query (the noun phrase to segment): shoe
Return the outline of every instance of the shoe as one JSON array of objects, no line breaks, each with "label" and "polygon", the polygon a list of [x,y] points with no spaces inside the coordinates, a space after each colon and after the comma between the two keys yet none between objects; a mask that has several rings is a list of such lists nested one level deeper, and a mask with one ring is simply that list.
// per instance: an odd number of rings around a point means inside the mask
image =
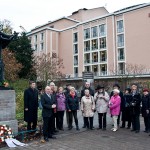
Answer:
[{"label": "shoe", "polygon": [[57,135],[57,133],[53,132],[52,131],[52,135]]},{"label": "shoe", "polygon": [[139,133],[139,130],[136,130],[135,133]]},{"label": "shoe", "polygon": [[113,130],[114,130],[114,128],[110,129]]},{"label": "shoe", "polygon": [[77,125],[76,129],[78,132],[80,130],[78,126]]},{"label": "shoe", "polygon": [[103,131],[106,131],[106,128],[103,128]]},{"label": "shoe", "polygon": [[59,132],[59,130],[55,129],[54,131],[55,133]]},{"label": "shoe", "polygon": [[54,136],[49,136],[48,138],[52,139],[56,139],[56,137]]},{"label": "shoe", "polygon": [[136,130],[132,129],[131,132],[135,131]]},{"label": "shoe", "polygon": [[49,141],[47,137],[44,137],[44,139],[47,143]]},{"label": "shoe", "polygon": [[126,128],[123,126],[119,127],[122,128]]},{"label": "shoe", "polygon": [[142,132],[148,133],[150,132],[146,130]]},{"label": "shoe", "polygon": [[115,128],[111,131],[116,132],[118,130]]},{"label": "shoe", "polygon": [[72,126],[70,127],[69,128],[68,130],[72,130]]},{"label": "shoe", "polygon": [[65,131],[63,130],[65,129],[61,128],[58,130]]},{"label": "shoe", "polygon": [[103,129],[101,128],[103,127],[99,127],[99,128],[96,129],[98,130]]},{"label": "shoe", "polygon": [[86,128],[85,124],[82,128]]},{"label": "shoe", "polygon": [[128,129],[130,129],[130,127],[125,128]]},{"label": "shoe", "polygon": [[93,126],[91,129],[90,127],[90,130],[94,130]]}]

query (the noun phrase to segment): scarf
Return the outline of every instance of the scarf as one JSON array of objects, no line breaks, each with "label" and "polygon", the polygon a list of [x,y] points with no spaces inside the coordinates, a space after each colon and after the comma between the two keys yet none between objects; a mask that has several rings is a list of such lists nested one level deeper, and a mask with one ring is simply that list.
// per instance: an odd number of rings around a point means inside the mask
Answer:
[{"label": "scarf", "polygon": [[74,93],[70,93],[71,96],[74,100],[75,95],[75,91]]}]

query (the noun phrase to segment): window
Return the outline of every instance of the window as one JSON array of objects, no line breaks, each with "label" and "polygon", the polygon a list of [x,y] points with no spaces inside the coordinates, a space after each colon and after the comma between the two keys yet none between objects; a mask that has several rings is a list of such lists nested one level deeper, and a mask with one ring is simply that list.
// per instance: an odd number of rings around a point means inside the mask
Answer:
[{"label": "window", "polygon": [[107,64],[104,64],[100,65],[100,74],[103,75],[107,75]]},{"label": "window", "polygon": [[92,68],[92,70],[95,76],[99,75],[98,74],[98,65],[93,65]]},{"label": "window", "polygon": [[86,29],[84,29],[84,39],[89,39],[90,37],[90,28]]},{"label": "window", "polygon": [[117,37],[118,42],[117,46],[118,44],[118,47],[123,47],[124,45],[124,34],[119,34]]},{"label": "window", "polygon": [[37,44],[34,45],[34,50],[37,51]]},{"label": "window", "polygon": [[125,63],[119,63],[118,66],[118,74],[125,74]]},{"label": "window", "polygon": [[86,53],[85,55],[84,53],[84,63],[86,64],[90,63],[90,53]]},{"label": "window", "polygon": [[92,38],[97,37],[98,36],[97,32],[98,34],[97,30],[97,27],[92,27]]},{"label": "window", "polygon": [[78,56],[74,56],[74,64],[75,66],[78,65]]},{"label": "window", "polygon": [[74,44],[74,54],[77,54],[78,52],[78,44]]},{"label": "window", "polygon": [[101,37],[102,36],[106,36],[106,26],[107,25],[103,24],[99,26],[99,36]]},{"label": "window", "polygon": [[37,35],[34,36],[34,41],[37,42]]},{"label": "window", "polygon": [[124,32],[123,21],[124,20],[119,20],[121,21],[117,21],[117,33],[119,33]]},{"label": "window", "polygon": [[90,66],[85,66],[85,72],[90,72]]},{"label": "window", "polygon": [[106,49],[106,37],[102,38],[100,38],[100,49]]},{"label": "window", "polygon": [[101,51],[100,54],[100,62],[104,62],[107,61],[107,52],[105,51]]},{"label": "window", "polygon": [[40,47],[41,52],[44,48],[44,43],[41,43],[40,46]]},{"label": "window", "polygon": [[93,54],[92,52],[92,63],[97,63],[98,61],[98,52],[94,52]]},{"label": "window", "polygon": [[92,50],[98,49],[98,41],[99,40],[96,39],[92,40]]},{"label": "window", "polygon": [[74,77],[78,77],[78,67],[74,67]]},{"label": "window", "polygon": [[90,51],[90,41],[85,41],[84,44],[84,51]]},{"label": "window", "polygon": [[44,33],[41,33],[41,41],[45,40],[44,39]]},{"label": "window", "polygon": [[125,59],[124,56],[124,48],[120,48],[119,50],[118,48],[118,60],[124,60]]},{"label": "window", "polygon": [[78,33],[74,33],[73,36],[73,40],[74,44],[76,42],[78,42]]}]

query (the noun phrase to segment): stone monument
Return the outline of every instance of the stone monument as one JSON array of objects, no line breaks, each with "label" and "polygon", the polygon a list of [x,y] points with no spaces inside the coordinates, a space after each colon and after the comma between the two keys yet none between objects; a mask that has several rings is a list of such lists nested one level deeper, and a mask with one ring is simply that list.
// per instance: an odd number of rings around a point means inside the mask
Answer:
[{"label": "stone monument", "polygon": [[[16,98],[15,91],[4,87],[2,86],[0,86],[0,125],[4,125],[2,124],[8,125],[12,128],[13,132],[18,132],[18,123],[16,119]],[[0,25],[0,82],[2,83],[4,80],[4,66],[2,58],[2,49],[6,48],[9,43],[17,36],[17,33],[15,31],[13,35],[8,35],[6,34],[1,32],[2,30],[2,25]]]}]

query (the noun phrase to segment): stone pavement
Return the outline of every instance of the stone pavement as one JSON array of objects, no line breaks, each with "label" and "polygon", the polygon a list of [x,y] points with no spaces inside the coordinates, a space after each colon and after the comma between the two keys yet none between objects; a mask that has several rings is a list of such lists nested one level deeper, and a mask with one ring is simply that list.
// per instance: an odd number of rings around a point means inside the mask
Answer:
[{"label": "stone pavement", "polygon": [[[64,150],[146,150],[150,149],[150,138],[149,134],[143,132],[144,128],[143,122],[143,118],[141,116],[141,132],[139,133],[132,132],[128,129],[120,129],[116,132],[111,131],[112,126],[111,119],[109,115],[107,117],[108,123],[107,130],[105,131],[95,129],[98,127],[97,114],[95,114],[94,121],[95,130],[88,130],[81,128],[82,129],[80,131],[76,131],[74,127],[74,130],[68,131],[65,123],[65,131],[60,131],[57,136],[56,140],[52,139],[48,140],[50,141],[45,143],[40,143],[40,140],[31,142],[26,147],[22,147],[12,148],[14,150]],[[82,127],[83,123],[82,117],[80,111],[79,114],[79,123],[80,127]],[[6,147],[1,149],[7,150],[10,149]]]}]

